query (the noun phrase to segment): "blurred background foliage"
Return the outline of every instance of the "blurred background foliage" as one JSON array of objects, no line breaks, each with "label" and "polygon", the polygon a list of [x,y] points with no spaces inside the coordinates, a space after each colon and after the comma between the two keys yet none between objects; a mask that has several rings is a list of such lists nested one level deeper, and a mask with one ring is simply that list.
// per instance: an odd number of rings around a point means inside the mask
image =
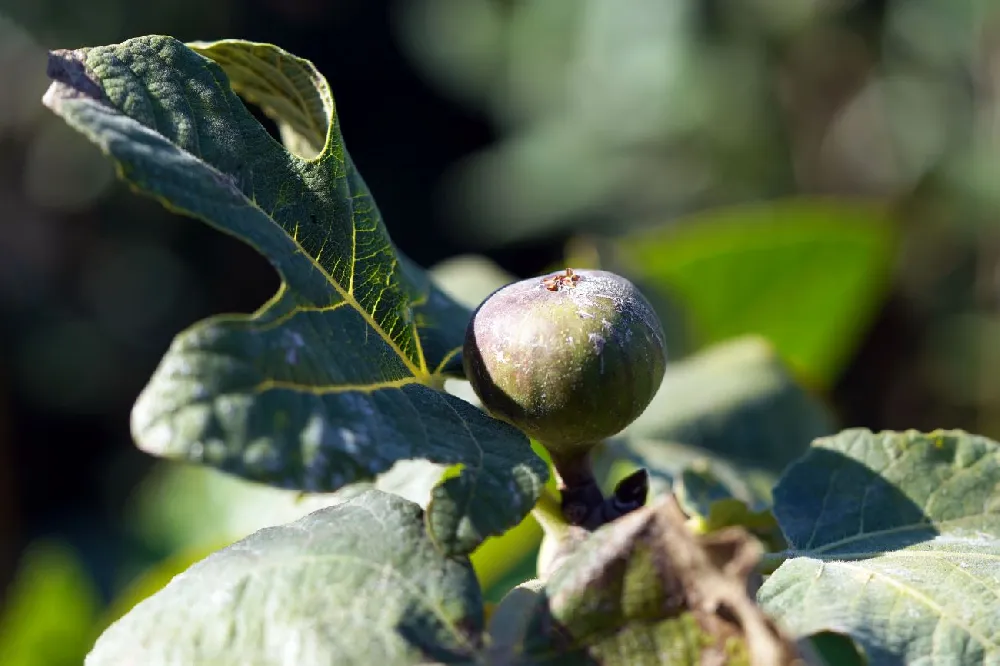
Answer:
[{"label": "blurred background foliage", "polygon": [[[128,431],[128,411],[175,332],[216,311],[250,312],[273,292],[277,280],[260,256],[208,227],[175,217],[116,183],[110,163],[41,106],[47,49],[117,42],[138,34],[167,33],[186,40],[236,37],[273,42],[316,63],[332,83],[348,145],[399,247],[471,305],[505,281],[565,265],[606,267],[630,276],[646,290],[666,322],[673,360],[746,332],[765,336],[806,387],[827,401],[839,425],[884,429],[960,427],[1000,438],[1000,282],[1000,10],[985,0],[180,0],[171,2],[0,0],[0,365],[0,662],[6,666],[78,664],[99,629],[193,560],[262,526],[291,519],[329,500],[251,486],[206,470],[161,465],[134,450]],[[540,529],[532,520],[475,554],[477,568],[491,598],[532,569]]]}]

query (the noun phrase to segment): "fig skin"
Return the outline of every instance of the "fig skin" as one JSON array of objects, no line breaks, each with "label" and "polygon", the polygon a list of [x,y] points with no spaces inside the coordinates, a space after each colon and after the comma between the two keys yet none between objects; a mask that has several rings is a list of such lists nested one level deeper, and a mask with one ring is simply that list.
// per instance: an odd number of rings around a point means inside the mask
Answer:
[{"label": "fig skin", "polygon": [[619,433],[645,410],[659,387],[665,370],[666,350],[662,326],[650,304],[630,281],[609,271],[569,270],[510,284],[493,293],[475,311],[467,329],[462,358],[466,375],[485,408],[495,417],[509,422],[543,444],[556,460],[568,461],[586,454],[597,441]]}]

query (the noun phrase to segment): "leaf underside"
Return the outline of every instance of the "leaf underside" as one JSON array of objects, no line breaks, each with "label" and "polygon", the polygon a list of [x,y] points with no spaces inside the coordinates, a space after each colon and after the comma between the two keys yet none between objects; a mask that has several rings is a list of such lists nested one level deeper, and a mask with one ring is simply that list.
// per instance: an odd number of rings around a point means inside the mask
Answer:
[{"label": "leaf underside", "polygon": [[[516,525],[534,504],[548,473],[522,434],[441,390],[445,377],[455,373],[468,312],[432,285],[427,275],[395,250],[372,198],[345,149],[328,84],[312,65],[273,46],[237,41],[185,45],[169,37],[148,36],[109,46],[54,52],[49,63],[50,88],[43,101],[114,160],[121,179],[172,210],[196,218],[251,245],[269,260],[283,280],[276,296],[251,315],[224,315],[205,320],[178,335],[133,409],[132,430],[139,447],[155,455],[204,463],[256,481],[312,492],[329,492],[387,471],[398,461],[415,459],[462,467],[462,472],[434,488],[426,515],[431,537],[448,553],[467,553],[485,538]],[[289,148],[277,143],[246,109],[237,92],[275,119]]]},{"label": "leaf underside", "polygon": [[826,631],[847,633],[865,650],[870,664],[1000,664],[1000,443],[959,431],[873,433],[858,428],[818,441],[805,457],[790,468],[775,489],[775,514],[790,546],[789,557],[768,580],[758,594],[762,606],[798,637]]},{"label": "leaf underside", "polygon": [[261,530],[195,564],[112,626],[100,638],[87,659],[86,666],[168,666],[236,666],[266,664],[277,666],[396,665],[463,661],[478,651],[484,620],[480,590],[468,558],[444,558],[426,535],[419,505],[373,489],[334,507],[319,510],[291,524]]}]

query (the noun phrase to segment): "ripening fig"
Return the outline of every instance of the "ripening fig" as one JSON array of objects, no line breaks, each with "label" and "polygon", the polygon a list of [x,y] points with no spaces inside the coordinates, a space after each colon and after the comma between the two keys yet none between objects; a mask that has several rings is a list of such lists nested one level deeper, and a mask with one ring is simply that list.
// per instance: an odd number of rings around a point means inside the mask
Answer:
[{"label": "ripening fig", "polygon": [[514,425],[543,444],[556,459],[570,460],[588,452],[595,442],[619,433],[647,407],[662,381],[666,355],[663,329],[651,305],[631,282],[609,271],[568,269],[562,272],[516,282],[495,292],[478,307],[467,329],[463,353],[466,376],[486,409],[495,416]]}]

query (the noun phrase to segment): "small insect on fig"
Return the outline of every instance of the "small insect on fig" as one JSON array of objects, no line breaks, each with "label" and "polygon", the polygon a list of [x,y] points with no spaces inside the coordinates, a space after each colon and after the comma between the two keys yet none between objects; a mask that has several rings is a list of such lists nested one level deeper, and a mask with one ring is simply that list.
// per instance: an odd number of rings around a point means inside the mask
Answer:
[{"label": "small insect on fig", "polygon": [[493,293],[477,308],[466,332],[463,359],[467,376],[486,409],[496,417],[511,423],[542,443],[555,458],[571,458],[589,450],[596,442],[620,432],[646,408],[660,385],[665,369],[666,354],[663,329],[651,305],[630,281],[609,271],[568,269],[556,273],[513,283]]}]

